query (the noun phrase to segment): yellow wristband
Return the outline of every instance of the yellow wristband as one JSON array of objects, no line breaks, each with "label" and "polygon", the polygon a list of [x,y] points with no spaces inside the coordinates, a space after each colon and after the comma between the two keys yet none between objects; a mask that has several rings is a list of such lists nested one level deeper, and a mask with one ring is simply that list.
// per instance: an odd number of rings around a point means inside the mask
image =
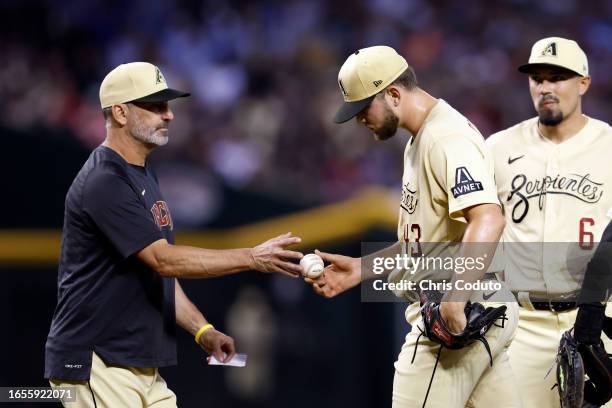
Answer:
[{"label": "yellow wristband", "polygon": [[196,344],[200,345],[200,339],[203,333],[207,330],[212,328],[213,330],[214,328],[213,324],[207,323],[198,330],[195,335],[195,340]]}]

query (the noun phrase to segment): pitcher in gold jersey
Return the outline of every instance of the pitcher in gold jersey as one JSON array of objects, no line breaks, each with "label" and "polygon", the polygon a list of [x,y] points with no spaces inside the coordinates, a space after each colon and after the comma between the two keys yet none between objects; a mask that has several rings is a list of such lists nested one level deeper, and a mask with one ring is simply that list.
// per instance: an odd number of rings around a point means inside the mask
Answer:
[{"label": "pitcher in gold jersey", "polygon": [[[398,247],[407,242],[423,256],[433,255],[427,249],[445,250],[460,243],[471,242],[497,245],[504,223],[493,177],[494,165],[481,134],[466,118],[444,101],[433,97],[418,86],[414,72],[403,57],[390,47],[378,46],[358,50],[349,57],[339,71],[338,82],[345,102],[334,119],[339,124],[354,117],[373,132],[377,141],[393,137],[399,127],[406,129],[411,135],[404,152],[404,169],[401,200],[399,204]],[[409,285],[394,293],[410,304],[406,311],[406,319],[412,326],[396,362],[393,389],[393,407],[455,407],[474,406],[519,407],[520,402],[506,351],[516,327],[518,308],[515,302],[507,304],[506,323],[492,328],[484,335],[491,347],[490,356],[481,344],[473,344],[461,349],[444,349],[419,333],[423,328],[415,289]],[[331,254],[319,253],[330,264],[318,280],[307,280],[319,294],[331,297],[361,283],[374,274],[361,259]],[[473,291],[463,291],[464,299],[456,302],[442,301],[440,311],[444,324],[454,333],[461,333],[466,326],[465,301],[484,301]],[[423,270],[414,271],[414,266],[397,268],[389,276],[389,283],[423,281]],[[500,305],[503,301],[502,290],[487,293],[487,306]]]}]

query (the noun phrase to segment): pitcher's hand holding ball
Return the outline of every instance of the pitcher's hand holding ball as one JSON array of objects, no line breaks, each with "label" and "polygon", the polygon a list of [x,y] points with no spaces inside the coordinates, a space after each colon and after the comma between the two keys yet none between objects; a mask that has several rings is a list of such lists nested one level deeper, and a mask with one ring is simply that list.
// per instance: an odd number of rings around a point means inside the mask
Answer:
[{"label": "pitcher's hand holding ball", "polygon": [[304,279],[307,283],[312,284],[314,291],[320,295],[329,298],[333,297],[357,285],[361,282],[361,265],[360,258],[354,258],[335,254],[331,254],[315,250],[315,254],[319,256],[324,261],[331,264],[324,268],[321,274],[316,278],[305,277]]}]

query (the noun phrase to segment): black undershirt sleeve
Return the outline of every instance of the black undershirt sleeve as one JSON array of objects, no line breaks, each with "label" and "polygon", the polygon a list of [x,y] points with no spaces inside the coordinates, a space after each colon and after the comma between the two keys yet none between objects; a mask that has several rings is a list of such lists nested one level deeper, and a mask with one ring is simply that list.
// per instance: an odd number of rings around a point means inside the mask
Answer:
[{"label": "black undershirt sleeve", "polygon": [[612,222],[610,222],[604,232],[594,255],[586,269],[581,292],[578,299],[579,308],[574,328],[574,336],[577,341],[587,344],[598,344],[603,329],[612,336],[612,320],[605,317],[605,306],[612,289]]}]

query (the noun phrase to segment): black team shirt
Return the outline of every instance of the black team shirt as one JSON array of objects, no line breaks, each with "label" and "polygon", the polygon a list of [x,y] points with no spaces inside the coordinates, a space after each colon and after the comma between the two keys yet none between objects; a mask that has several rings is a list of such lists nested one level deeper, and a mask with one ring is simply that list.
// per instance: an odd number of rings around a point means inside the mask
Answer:
[{"label": "black team shirt", "polygon": [[175,278],[164,278],[137,259],[134,254],[157,240],[164,238],[170,243],[174,243],[173,223],[168,207],[160,192],[156,176],[147,165],[143,167],[129,164],[116,152],[106,146],[98,146],[92,153],[72,183],[66,198],[60,262],[58,272],[58,299],[46,344],[45,367],[45,378],[68,380],[88,380],[90,375],[92,356],[94,351],[108,364],[132,367],[160,367],[176,364]]}]

